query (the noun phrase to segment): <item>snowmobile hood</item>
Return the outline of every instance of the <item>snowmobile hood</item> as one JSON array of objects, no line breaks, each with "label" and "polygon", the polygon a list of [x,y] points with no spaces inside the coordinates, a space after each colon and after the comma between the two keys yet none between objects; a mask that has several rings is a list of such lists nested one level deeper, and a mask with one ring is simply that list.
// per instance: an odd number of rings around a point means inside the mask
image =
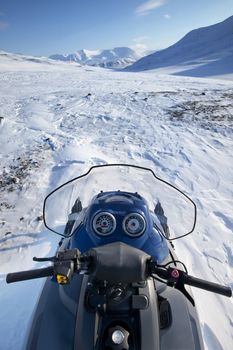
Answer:
[{"label": "snowmobile hood", "polygon": [[119,241],[125,243],[142,250],[151,255],[161,262],[168,253],[168,247],[164,238],[154,227],[151,213],[145,200],[140,194],[120,191],[112,191],[110,192],[101,192],[94,197],[88,209],[86,209],[83,223],[72,236],[72,247],[78,247],[83,252],[87,251],[91,248]]}]

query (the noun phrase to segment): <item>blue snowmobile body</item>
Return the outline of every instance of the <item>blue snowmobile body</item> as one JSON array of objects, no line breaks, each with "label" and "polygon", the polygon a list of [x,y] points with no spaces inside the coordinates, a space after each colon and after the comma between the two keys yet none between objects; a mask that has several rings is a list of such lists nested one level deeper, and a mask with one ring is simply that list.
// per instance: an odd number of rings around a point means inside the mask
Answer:
[{"label": "blue snowmobile body", "polygon": [[[185,289],[184,284],[191,285],[231,297],[231,289],[189,276],[185,267],[177,258],[172,240],[187,235],[194,230],[196,218],[196,206],[189,197],[173,186],[157,177],[152,170],[131,165],[113,164],[92,167],[87,173],[65,183],[49,194],[44,201],[44,221],[47,228],[63,236],[60,242],[55,256],[51,258],[34,259],[38,261],[51,261],[53,265],[42,269],[8,274],[7,283],[28,279],[49,276],[54,276],[46,279],[42,293],[35,308],[25,345],[26,350],[45,350],[49,349],[66,350],[204,350],[197,312],[190,288]],[[190,224],[191,214],[186,215],[186,205],[191,206],[194,214]],[[180,196],[180,201],[175,200]]]}]

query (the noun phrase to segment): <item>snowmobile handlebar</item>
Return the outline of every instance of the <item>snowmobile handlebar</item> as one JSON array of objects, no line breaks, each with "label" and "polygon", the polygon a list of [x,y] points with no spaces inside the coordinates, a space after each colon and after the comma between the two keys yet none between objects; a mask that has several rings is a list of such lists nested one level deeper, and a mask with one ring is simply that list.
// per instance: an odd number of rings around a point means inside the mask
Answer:
[{"label": "snowmobile handlebar", "polygon": [[39,278],[52,276],[54,271],[53,265],[48,267],[39,269],[35,269],[26,271],[23,271],[12,273],[7,274],[6,281],[7,283],[11,283],[20,281],[34,279]]},{"label": "snowmobile handlebar", "polygon": [[64,284],[70,282],[72,278],[74,272],[77,272],[86,270],[85,265],[89,260],[85,254],[81,255],[78,249],[69,249],[57,252],[56,256],[51,257],[39,258],[34,257],[33,260],[39,262],[52,262],[53,264],[51,266],[39,269],[34,269],[30,270],[11,273],[7,274],[6,281],[8,284],[11,283],[27,280],[46,277],[55,277],[58,283]]},{"label": "snowmobile handlebar", "polygon": [[185,272],[176,268],[170,267],[166,268],[162,267],[158,267],[155,262],[151,262],[151,264],[150,268],[151,272],[156,274],[159,277],[166,280],[169,284],[178,286],[182,284],[183,285],[188,285],[201,289],[208,291],[228,297],[232,297],[232,291],[230,287],[225,286],[211,282],[201,279],[189,275]]},{"label": "snowmobile handlebar", "polygon": [[187,275],[185,284],[202,289],[215,293],[220,294],[227,297],[231,297],[232,295],[232,291],[230,287],[224,286],[211,282],[200,279],[189,275]]},{"label": "snowmobile handlebar", "polygon": [[[85,254],[81,255],[78,249],[69,249],[61,252],[58,252],[56,256],[51,258],[33,259],[36,261],[49,261],[53,262],[53,265],[45,268],[25,271],[13,273],[9,273],[6,278],[6,282],[10,283],[38,278],[51,276],[55,277],[56,281],[61,284],[66,284],[70,282],[74,273],[85,272],[92,275],[96,267],[97,263],[101,263],[101,259],[94,260],[92,255]],[[142,275],[144,275],[145,279],[149,276],[158,277],[164,280],[163,282],[171,286],[178,288],[181,286],[188,285],[216,293],[228,297],[232,297],[232,291],[230,287],[224,286],[211,282],[206,281],[189,275],[186,272],[175,267],[158,266],[153,260],[149,259],[147,264],[142,265]],[[117,272],[121,271],[125,272],[125,267],[121,265]]]}]

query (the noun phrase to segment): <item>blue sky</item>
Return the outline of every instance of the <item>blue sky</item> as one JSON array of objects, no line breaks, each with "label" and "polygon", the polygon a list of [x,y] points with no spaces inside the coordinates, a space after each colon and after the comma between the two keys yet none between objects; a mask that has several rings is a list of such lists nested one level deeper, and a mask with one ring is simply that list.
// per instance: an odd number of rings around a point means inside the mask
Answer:
[{"label": "blue sky", "polygon": [[98,49],[111,48],[119,46],[126,46],[152,50],[164,48],[174,43],[186,34],[190,30],[220,22],[233,14],[233,0],[151,0],[147,1],[141,0],[66,0],[0,0],[0,50],[28,54],[46,56],[55,53],[70,53],[82,48],[91,49]]}]

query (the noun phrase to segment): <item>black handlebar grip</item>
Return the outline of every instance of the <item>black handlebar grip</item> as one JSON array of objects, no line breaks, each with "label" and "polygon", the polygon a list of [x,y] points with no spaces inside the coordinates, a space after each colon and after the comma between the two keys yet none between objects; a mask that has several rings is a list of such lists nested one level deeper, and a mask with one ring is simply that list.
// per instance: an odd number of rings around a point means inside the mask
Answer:
[{"label": "black handlebar grip", "polygon": [[166,269],[157,267],[155,263],[154,262],[151,266],[151,270],[153,274],[154,273],[159,277],[165,279],[169,279],[170,274],[168,270]]},{"label": "black handlebar grip", "polygon": [[212,292],[223,295],[229,297],[233,296],[232,295],[232,291],[230,287],[223,286],[218,284],[200,279],[197,278],[189,275],[188,274],[185,278],[185,284]]},{"label": "black handlebar grip", "polygon": [[20,281],[33,279],[51,276],[53,275],[54,268],[52,266],[44,268],[32,270],[24,271],[13,273],[11,273],[7,274],[6,278],[6,282],[9,283],[17,282]]}]

